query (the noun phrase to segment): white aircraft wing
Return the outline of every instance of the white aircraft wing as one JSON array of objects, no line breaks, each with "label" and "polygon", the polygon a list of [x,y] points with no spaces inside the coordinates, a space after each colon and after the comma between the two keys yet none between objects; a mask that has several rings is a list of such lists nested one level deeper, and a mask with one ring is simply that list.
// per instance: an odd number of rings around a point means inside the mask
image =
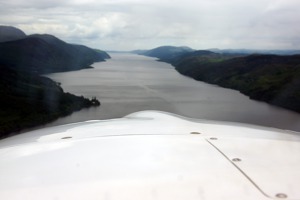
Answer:
[{"label": "white aircraft wing", "polygon": [[108,120],[97,120],[71,124],[37,130],[11,137],[0,141],[0,200],[42,200],[90,199],[95,200],[179,200],[224,199],[237,200],[256,199],[300,199],[300,138],[299,133],[250,125],[189,119],[171,114],[155,111],[145,111],[132,114],[120,119]]}]

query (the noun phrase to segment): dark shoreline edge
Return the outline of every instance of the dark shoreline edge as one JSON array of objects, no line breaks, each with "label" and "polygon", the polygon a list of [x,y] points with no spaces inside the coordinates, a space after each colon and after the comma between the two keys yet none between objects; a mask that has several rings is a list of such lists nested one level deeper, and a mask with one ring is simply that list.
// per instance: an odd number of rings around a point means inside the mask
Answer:
[{"label": "dark shoreline edge", "polygon": [[203,62],[196,61],[192,58],[186,62],[176,63],[171,63],[180,74],[190,77],[198,81],[203,81],[210,84],[214,84],[222,87],[236,90],[254,100],[265,102],[271,105],[276,106],[300,113],[300,55],[283,56],[273,55],[251,55],[249,56],[233,58],[218,62],[207,61]]},{"label": "dark shoreline edge", "polygon": [[82,96],[78,96],[64,92],[59,83],[56,82],[42,75],[21,71],[17,71],[6,67],[0,66],[1,73],[0,78],[0,139],[14,135],[19,134],[22,130],[46,124],[60,118],[71,114],[84,108],[87,108],[95,106],[100,106],[100,102],[95,98],[89,99]]},{"label": "dark shoreline edge", "polygon": [[254,100],[265,102],[271,105],[276,106],[296,112],[300,114],[300,55],[295,54],[289,55],[253,54],[229,53],[217,53],[205,50],[197,50],[191,51],[181,47],[162,46],[151,50],[135,53],[142,55],[158,58],[158,61],[165,62],[173,65],[178,72],[183,75],[194,79],[200,81],[226,88],[236,90]]}]

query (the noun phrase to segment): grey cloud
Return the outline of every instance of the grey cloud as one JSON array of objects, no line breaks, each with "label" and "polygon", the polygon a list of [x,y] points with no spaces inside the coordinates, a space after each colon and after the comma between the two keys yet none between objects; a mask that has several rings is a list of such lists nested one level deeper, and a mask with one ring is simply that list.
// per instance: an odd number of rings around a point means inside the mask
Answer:
[{"label": "grey cloud", "polygon": [[0,0],[0,23],[19,27],[29,34],[39,32],[53,34],[67,41],[80,43],[100,48],[127,50],[138,48],[151,48],[161,45],[169,44],[176,45],[188,45],[197,49],[217,47],[226,48],[299,48],[300,28],[300,2],[296,0],[255,0],[251,1],[237,0],[201,0],[197,1],[191,0],[103,0],[99,1],[93,0],[68,0],[64,1],[58,0],[51,1],[29,0],[14,0],[6,1]]}]

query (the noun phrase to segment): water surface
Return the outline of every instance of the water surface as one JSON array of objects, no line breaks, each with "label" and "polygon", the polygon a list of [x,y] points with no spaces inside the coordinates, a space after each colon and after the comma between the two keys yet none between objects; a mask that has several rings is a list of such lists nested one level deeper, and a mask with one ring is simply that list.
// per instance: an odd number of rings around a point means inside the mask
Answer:
[{"label": "water surface", "polygon": [[158,110],[170,112],[189,117],[248,123],[285,129],[300,131],[300,114],[260,102],[251,100],[246,96],[234,90],[227,89],[197,81],[181,75],[170,65],[166,63],[156,61],[156,59],[132,54],[111,54],[112,58],[106,62],[94,63],[93,69],[89,69],[72,72],[56,73],[47,76],[52,79],[61,83],[64,90],[77,95],[82,95],[90,98],[96,96],[101,102],[101,106],[97,108],[84,109],[69,116],[59,119],[54,122],[47,125],[50,126],[94,119],[108,119],[121,117],[136,111],[147,110]]}]

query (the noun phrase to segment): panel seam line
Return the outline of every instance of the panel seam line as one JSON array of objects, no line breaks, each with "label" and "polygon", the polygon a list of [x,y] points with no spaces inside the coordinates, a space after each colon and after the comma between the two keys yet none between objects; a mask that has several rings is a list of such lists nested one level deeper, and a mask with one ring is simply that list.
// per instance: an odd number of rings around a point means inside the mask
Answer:
[{"label": "panel seam line", "polygon": [[272,197],[266,194],[252,179],[241,169],[233,162],[232,161],[232,160],[223,153],[220,149],[207,139],[204,139],[214,148],[223,156],[239,171],[245,176],[243,177],[246,177],[254,186],[255,187],[265,196],[269,198],[273,198]]}]

